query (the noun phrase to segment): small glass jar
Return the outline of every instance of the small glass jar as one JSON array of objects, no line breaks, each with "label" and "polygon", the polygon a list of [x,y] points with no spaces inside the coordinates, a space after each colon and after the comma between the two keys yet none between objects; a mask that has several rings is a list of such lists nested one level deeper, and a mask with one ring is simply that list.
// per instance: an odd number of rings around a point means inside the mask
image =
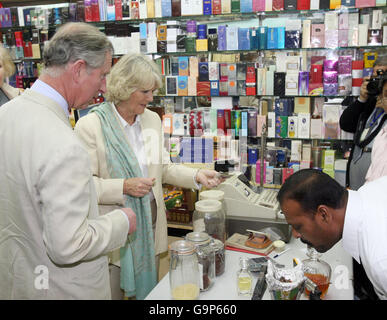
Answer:
[{"label": "small glass jar", "polygon": [[216,200],[200,200],[195,203],[195,210],[192,217],[193,223],[193,230],[196,232],[206,232],[212,237],[216,239],[220,240],[224,243],[226,239],[225,224],[225,220],[221,202]]},{"label": "small glass jar", "polygon": [[[303,265],[303,271],[305,276],[315,283],[321,292],[320,298],[323,298],[326,294],[328,290],[330,282],[331,274],[331,268],[329,264],[324,261],[319,259],[322,254],[317,252],[312,246],[308,246],[307,253],[308,259],[302,261]],[[306,287],[305,294],[309,297],[310,292]]]},{"label": "small glass jar", "polygon": [[198,299],[200,290],[199,267],[195,247],[191,242],[183,240],[173,242],[170,246],[170,262],[169,275],[171,295],[174,300],[193,300]]},{"label": "small glass jar", "polygon": [[207,233],[203,232],[191,232],[186,235],[186,240],[192,243],[195,247],[196,252],[198,259],[200,279],[200,291],[207,291],[213,284],[215,280],[215,252],[210,244],[211,238]]},{"label": "small glass jar", "polygon": [[224,243],[221,241],[217,239],[212,239],[211,244],[211,245],[215,253],[215,273],[216,277],[217,277],[223,274],[225,270],[225,250]]},{"label": "small glass jar", "polygon": [[248,259],[246,258],[240,258],[240,269],[237,273],[237,283],[238,295],[244,296],[251,295],[252,291],[252,276],[249,270],[248,269]]}]

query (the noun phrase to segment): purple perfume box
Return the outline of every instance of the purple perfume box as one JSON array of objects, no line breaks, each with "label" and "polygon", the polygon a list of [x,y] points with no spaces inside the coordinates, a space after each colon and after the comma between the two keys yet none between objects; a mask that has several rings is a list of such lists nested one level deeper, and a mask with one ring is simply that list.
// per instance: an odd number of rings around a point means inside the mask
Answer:
[{"label": "purple perfume box", "polygon": [[299,95],[308,95],[309,89],[309,72],[307,71],[300,71],[299,74]]},{"label": "purple perfume box", "polygon": [[190,20],[188,21],[187,22],[187,33],[196,33],[196,27],[197,29],[196,22],[195,20]]},{"label": "purple perfume box", "polygon": [[338,83],[324,83],[323,85],[324,95],[327,96],[334,96],[338,94]]},{"label": "purple perfume box", "polygon": [[352,56],[339,56],[338,61],[338,73],[341,74],[351,74],[352,72]]},{"label": "purple perfume box", "polygon": [[326,84],[330,84],[337,83],[338,81],[338,72],[336,71],[324,71],[323,74],[323,83]]},{"label": "purple perfume box", "polygon": [[338,60],[324,60],[323,67],[324,65],[324,71],[337,71],[338,67]]}]

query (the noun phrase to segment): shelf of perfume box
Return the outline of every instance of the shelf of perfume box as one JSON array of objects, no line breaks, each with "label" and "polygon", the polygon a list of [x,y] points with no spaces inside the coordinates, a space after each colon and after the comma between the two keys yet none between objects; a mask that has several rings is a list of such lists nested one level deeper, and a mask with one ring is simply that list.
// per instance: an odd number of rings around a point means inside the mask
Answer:
[{"label": "shelf of perfume box", "polygon": [[[178,56],[185,55],[212,54],[217,53],[221,54],[225,54],[230,53],[228,54],[245,53],[251,52],[270,51],[317,51],[321,50],[328,51],[336,50],[363,49],[372,49],[370,50],[387,48],[387,45],[369,45],[365,46],[357,46],[337,47],[327,48],[323,47],[309,48],[273,48],[269,49],[237,50],[226,50],[208,51],[174,52],[168,52],[148,53],[145,54],[149,54],[163,56]],[[115,55],[118,56],[123,56],[121,55]]]},{"label": "shelf of perfume box", "polygon": [[[354,140],[352,139],[342,139],[320,138],[309,138],[287,137],[266,137],[266,139],[277,140],[275,139],[284,140],[294,140],[315,141],[336,142],[351,142]],[[210,135],[200,136],[182,135],[170,134],[166,134],[166,137],[173,138],[193,138],[195,137],[200,138],[204,138],[225,137],[230,137],[233,139],[238,140],[242,137],[238,136],[230,135]],[[261,136],[245,136],[241,138],[256,139],[261,139]],[[232,130],[234,129],[229,129]]]},{"label": "shelf of perfume box", "polygon": [[[266,17],[271,17],[281,15],[293,15],[297,14],[303,17],[317,13],[334,11],[339,13],[344,12],[350,12],[348,13],[358,12],[362,10],[370,10],[380,9],[384,12],[387,11],[387,6],[379,6],[363,8],[355,8],[342,6],[342,7],[335,9],[298,10],[279,10],[255,12],[219,14],[213,15],[189,15],[179,16],[157,17],[138,19],[112,20],[106,21],[100,21],[86,22],[88,23],[96,25],[101,28],[103,28],[105,24],[109,23],[128,24],[138,24],[144,22],[166,22],[172,20],[180,21],[193,20],[198,20],[202,22],[208,21],[209,23],[214,22],[222,22],[221,19],[229,22],[233,20],[242,20]],[[62,24],[52,24],[50,25],[42,25],[38,26],[34,25],[24,26],[16,26],[0,27],[1,32],[8,30],[16,31],[28,28],[37,29],[54,29],[60,27]]]},{"label": "shelf of perfume box", "polygon": [[[326,98],[331,99],[353,97],[357,97],[359,96],[349,95],[337,95],[333,96],[323,95],[282,95],[284,96],[276,95],[242,95],[239,94],[235,95],[213,96],[206,95],[208,96],[196,95],[197,96],[180,95],[182,96],[176,95],[154,95],[154,97],[161,98],[166,98],[185,97],[195,98],[205,97],[210,98],[229,97],[247,97],[268,98],[293,98],[297,97],[310,98]],[[239,80],[233,80],[235,81],[239,81]],[[244,81],[245,80],[241,80],[240,81]],[[210,81],[206,81],[204,82],[208,82]]]}]

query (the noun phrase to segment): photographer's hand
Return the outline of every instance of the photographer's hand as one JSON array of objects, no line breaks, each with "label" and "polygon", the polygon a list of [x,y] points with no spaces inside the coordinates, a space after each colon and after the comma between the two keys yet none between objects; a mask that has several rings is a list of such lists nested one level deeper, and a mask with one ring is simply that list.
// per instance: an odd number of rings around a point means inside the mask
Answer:
[{"label": "photographer's hand", "polygon": [[363,80],[360,90],[359,101],[365,103],[368,99],[368,93],[367,86],[369,82],[370,76],[366,76],[368,77],[364,77]]}]

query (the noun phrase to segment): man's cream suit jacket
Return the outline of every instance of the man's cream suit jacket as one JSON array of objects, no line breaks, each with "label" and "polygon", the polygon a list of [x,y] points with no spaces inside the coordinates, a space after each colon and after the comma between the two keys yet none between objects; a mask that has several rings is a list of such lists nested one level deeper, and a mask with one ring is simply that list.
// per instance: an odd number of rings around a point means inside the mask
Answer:
[{"label": "man's cream suit jacket", "polygon": [[109,299],[111,295],[107,253],[124,245],[127,238],[128,226],[125,215],[119,210],[100,216],[98,210],[98,200],[92,176],[89,154],[73,131],[64,110],[55,101],[31,90],[26,90],[23,94],[3,105],[0,109],[0,299]]},{"label": "man's cream suit jacket", "polygon": [[[165,205],[163,198],[162,184],[164,183],[187,188],[197,188],[194,179],[197,170],[178,164],[171,163],[168,152],[164,149],[164,135],[160,118],[156,112],[145,109],[140,121],[148,165],[148,173],[150,178],[156,178],[155,183],[152,189],[157,205],[157,218],[155,234],[155,249],[156,255],[168,250],[167,222]],[[99,118],[94,112],[79,119],[75,127],[75,131],[85,143],[90,155],[92,162],[92,170],[95,180],[101,211],[106,212],[123,205],[123,185],[124,179],[110,179],[110,175],[107,167],[105,145]]]}]

